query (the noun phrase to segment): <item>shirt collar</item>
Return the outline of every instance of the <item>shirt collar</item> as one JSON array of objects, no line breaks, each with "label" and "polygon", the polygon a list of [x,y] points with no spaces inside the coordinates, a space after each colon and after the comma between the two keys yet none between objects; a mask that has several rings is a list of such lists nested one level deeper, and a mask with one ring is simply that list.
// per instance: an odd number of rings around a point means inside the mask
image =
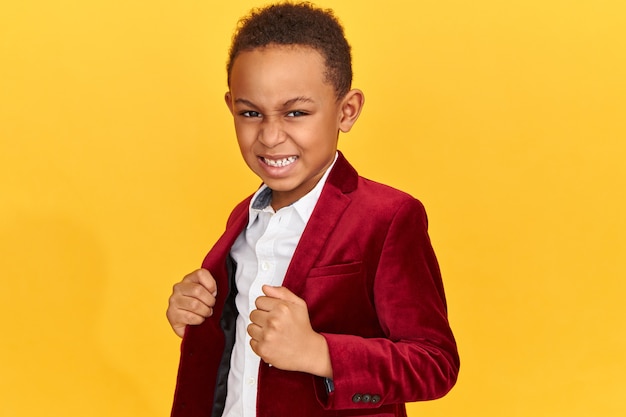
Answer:
[{"label": "shirt collar", "polygon": [[[294,208],[305,224],[307,223],[320,196],[329,174],[334,166],[339,153],[336,153],[333,161],[322,177],[311,191],[289,206]],[[271,205],[271,196],[272,190],[264,183],[252,197],[249,209],[249,219],[247,227],[249,229],[261,212],[275,213]]]}]

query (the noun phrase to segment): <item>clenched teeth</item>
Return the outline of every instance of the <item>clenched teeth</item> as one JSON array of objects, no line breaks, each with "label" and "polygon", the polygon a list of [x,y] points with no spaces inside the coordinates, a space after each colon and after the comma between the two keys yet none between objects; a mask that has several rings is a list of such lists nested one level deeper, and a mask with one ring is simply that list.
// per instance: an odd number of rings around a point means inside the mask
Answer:
[{"label": "clenched teeth", "polygon": [[289,157],[277,160],[270,159],[263,157],[263,161],[268,165],[274,167],[283,167],[289,165],[297,160],[297,156],[291,156]]}]

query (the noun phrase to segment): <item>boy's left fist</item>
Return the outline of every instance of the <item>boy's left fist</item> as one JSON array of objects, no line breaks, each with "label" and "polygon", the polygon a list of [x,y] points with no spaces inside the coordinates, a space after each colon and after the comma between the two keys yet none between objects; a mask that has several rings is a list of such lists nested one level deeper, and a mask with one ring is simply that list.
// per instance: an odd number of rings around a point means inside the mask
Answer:
[{"label": "boy's left fist", "polygon": [[254,352],[265,362],[277,368],[284,370],[305,372],[331,378],[332,372],[326,339],[320,334],[315,332],[311,326],[306,302],[285,287],[275,287],[264,285],[262,289],[265,295],[258,298],[255,303],[257,309],[251,312],[250,317],[251,323],[247,329],[251,339],[250,344]]}]

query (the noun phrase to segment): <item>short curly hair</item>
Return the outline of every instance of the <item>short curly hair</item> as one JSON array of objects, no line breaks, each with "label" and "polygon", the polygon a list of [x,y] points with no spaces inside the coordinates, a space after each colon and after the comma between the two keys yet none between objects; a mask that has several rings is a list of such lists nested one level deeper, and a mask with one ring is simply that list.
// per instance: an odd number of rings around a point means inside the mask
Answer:
[{"label": "short curly hair", "polygon": [[333,87],[338,99],[342,97],[350,90],[352,81],[351,48],[345,36],[343,28],[331,9],[321,9],[308,2],[292,3],[286,2],[255,9],[240,20],[232,39],[227,66],[228,82],[229,88],[233,64],[239,53],[271,45],[298,45],[310,47],[318,51],[324,57],[326,69],[325,78]]}]

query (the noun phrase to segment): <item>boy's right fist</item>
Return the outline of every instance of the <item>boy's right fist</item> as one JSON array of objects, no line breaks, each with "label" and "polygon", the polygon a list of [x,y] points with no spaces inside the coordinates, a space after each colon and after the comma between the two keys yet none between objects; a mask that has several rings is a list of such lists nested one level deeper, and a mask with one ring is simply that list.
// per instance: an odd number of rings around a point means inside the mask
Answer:
[{"label": "boy's right fist", "polygon": [[213,308],[215,304],[217,293],[217,288],[216,281],[208,270],[204,269],[199,269],[183,277],[182,281],[173,286],[173,291],[169,299],[169,305],[166,314],[168,320],[174,331],[178,336],[183,337],[186,325],[197,325],[202,323],[205,319],[213,314]]}]

